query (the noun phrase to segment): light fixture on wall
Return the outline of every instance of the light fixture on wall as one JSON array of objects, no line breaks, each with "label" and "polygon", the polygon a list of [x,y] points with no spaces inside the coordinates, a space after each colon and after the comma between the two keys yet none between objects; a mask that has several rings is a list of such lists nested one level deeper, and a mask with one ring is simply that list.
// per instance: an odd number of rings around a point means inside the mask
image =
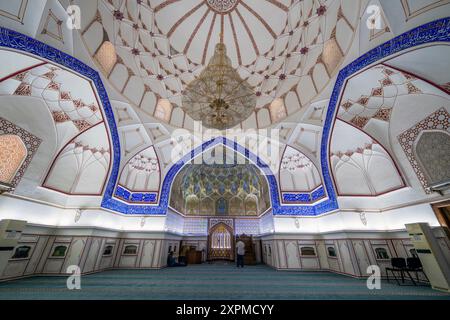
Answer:
[{"label": "light fixture on wall", "polygon": [[84,210],[80,208],[79,208],[77,209],[76,210],[75,216],[74,218],[74,222],[77,223],[78,223],[79,219],[80,220]]},{"label": "light fixture on wall", "polygon": [[16,189],[11,184],[4,182],[0,181],[0,195],[7,192],[12,192]]},{"label": "light fixture on wall", "polygon": [[367,220],[366,213],[364,211],[360,211],[362,212],[359,212],[359,216],[361,221],[364,226],[367,226]]},{"label": "light fixture on wall", "polygon": [[197,121],[201,121],[205,127],[222,130],[231,128],[237,125],[251,115],[256,105],[256,96],[253,90],[246,80],[242,79],[237,71],[232,67],[231,60],[226,53],[226,47],[221,36],[221,41],[216,46],[214,54],[206,68],[201,73],[198,78],[191,82],[184,91],[182,101],[182,107],[190,117]]}]

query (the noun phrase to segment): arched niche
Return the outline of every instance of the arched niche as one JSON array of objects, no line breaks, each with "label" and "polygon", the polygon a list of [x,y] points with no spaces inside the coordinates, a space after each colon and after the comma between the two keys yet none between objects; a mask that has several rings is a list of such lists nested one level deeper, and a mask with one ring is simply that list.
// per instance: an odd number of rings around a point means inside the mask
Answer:
[{"label": "arched niche", "polygon": [[210,152],[203,154],[201,160],[186,164],[177,174],[172,184],[170,200],[170,205],[173,209],[187,215],[232,216],[258,216],[270,208],[269,188],[266,177],[261,173],[260,169],[242,156],[235,152],[227,153],[224,145],[218,145]]},{"label": "arched niche", "polygon": [[185,211],[187,215],[199,215],[200,213],[200,205],[199,198],[195,195],[192,194],[187,196],[186,199],[185,204],[186,202],[186,207]]},{"label": "arched niche", "polygon": [[248,216],[255,215],[259,212],[258,203],[258,198],[255,196],[257,195],[250,194],[246,196],[245,201],[245,215],[250,215]]},{"label": "arched niche", "polygon": [[[0,93],[3,100],[10,100],[14,106],[13,110],[5,108],[1,111],[3,115],[34,134],[27,133],[19,128],[20,134],[27,150],[27,155],[17,172],[22,176],[25,167],[30,164],[32,156],[36,156],[24,186],[15,191],[23,194],[29,192],[35,188],[44,180],[43,186],[49,189],[72,195],[101,195],[108,174],[111,160],[109,151],[110,147],[109,133],[104,118],[109,102],[95,80],[95,76],[86,69],[81,62],[70,59],[65,55],[44,56],[52,51],[44,46],[39,52],[31,51],[33,55],[40,54],[44,58],[13,53],[15,62],[13,66],[16,70],[5,75],[0,83]],[[21,46],[20,50],[31,50],[33,40],[29,39],[30,45],[25,49]],[[0,57],[4,57],[6,50],[0,49]],[[41,142],[45,148],[36,152]],[[17,119],[17,114],[24,115]],[[17,185],[17,177],[13,183]],[[37,192],[31,193],[38,197]],[[35,133],[39,138],[33,137]],[[48,117],[52,121],[50,125]]]},{"label": "arched niche", "polygon": [[[448,154],[448,131],[450,127],[449,123],[450,115],[445,108],[440,108],[435,112],[427,116],[400,134],[397,139],[418,180],[426,193],[430,193],[429,186],[432,184],[442,182],[441,180],[448,180],[448,165],[449,161]],[[441,172],[436,172],[437,169]]]},{"label": "arched niche", "polygon": [[429,185],[439,184],[450,180],[450,134],[447,132],[442,130],[440,131],[425,131],[418,137],[414,147],[414,150],[420,165]]},{"label": "arched niche", "polygon": [[244,203],[242,198],[238,196],[233,196],[229,201],[229,211],[230,215],[234,215],[237,216],[241,214],[245,209],[244,208]]}]

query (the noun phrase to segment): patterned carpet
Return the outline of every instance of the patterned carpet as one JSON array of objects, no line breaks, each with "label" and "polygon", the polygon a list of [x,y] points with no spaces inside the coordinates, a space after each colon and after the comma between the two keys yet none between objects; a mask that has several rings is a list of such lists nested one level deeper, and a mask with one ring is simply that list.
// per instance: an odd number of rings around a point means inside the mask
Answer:
[{"label": "patterned carpet", "polygon": [[382,290],[367,290],[365,281],[335,274],[322,272],[317,273],[301,272],[276,271],[265,266],[249,266],[243,269],[238,269],[231,265],[214,265],[201,265],[159,270],[112,270],[81,277],[81,290],[67,290],[66,285],[66,277],[34,277],[0,284],[0,299],[143,299],[204,300],[215,299],[219,300],[240,299],[257,300],[276,299],[324,299],[328,300],[359,299],[367,300],[374,299],[387,299],[391,300],[410,299],[443,299],[450,300],[450,295],[439,292],[427,287],[400,286],[382,281]]}]

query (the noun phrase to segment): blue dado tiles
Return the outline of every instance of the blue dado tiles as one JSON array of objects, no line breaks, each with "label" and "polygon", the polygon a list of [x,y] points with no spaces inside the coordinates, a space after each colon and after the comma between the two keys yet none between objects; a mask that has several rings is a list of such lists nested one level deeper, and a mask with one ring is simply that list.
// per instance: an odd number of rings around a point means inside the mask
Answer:
[{"label": "blue dado tiles", "polygon": [[158,195],[157,193],[145,192],[146,193],[140,192],[133,192],[119,185],[118,185],[115,192],[114,196],[129,203],[156,203],[157,201]]},{"label": "blue dado tiles", "polygon": [[323,186],[319,187],[313,191],[308,193],[296,193],[286,192],[282,193],[282,195],[283,203],[288,204],[290,203],[295,204],[310,204],[322,199],[327,196],[326,195]]}]

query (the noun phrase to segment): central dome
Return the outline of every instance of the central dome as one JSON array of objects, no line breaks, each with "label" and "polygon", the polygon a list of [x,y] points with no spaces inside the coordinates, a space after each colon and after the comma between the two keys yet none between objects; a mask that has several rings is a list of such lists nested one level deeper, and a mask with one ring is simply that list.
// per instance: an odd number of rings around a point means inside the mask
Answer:
[{"label": "central dome", "polygon": [[290,29],[289,14],[290,9],[286,7],[282,8],[268,1],[240,0],[187,0],[174,2],[166,1],[164,7],[154,9],[154,20],[159,32],[168,38],[171,46],[178,52],[185,54],[188,59],[194,63],[205,66],[214,54],[216,44],[223,41],[228,49],[228,53],[234,67],[254,65],[259,55],[265,55],[273,49],[277,39]]},{"label": "central dome", "polygon": [[219,13],[225,13],[229,12],[235,8],[239,1],[240,0],[205,0],[210,7],[215,11]]},{"label": "central dome", "polygon": [[183,98],[186,87],[198,77],[214,55],[216,43],[224,43],[231,65],[253,90],[256,98],[250,115],[240,123],[242,128],[266,128],[281,121],[300,110],[306,110],[311,101],[321,93],[330,82],[347,54],[358,24],[361,0],[330,0],[322,1],[308,0],[285,2],[280,1],[236,0],[206,0],[160,1],[147,5],[143,1],[125,0],[122,5],[106,0],[99,0],[96,12],[94,5],[80,4],[82,11],[91,13],[87,20],[92,21],[82,33],[89,51],[102,68],[103,72],[113,86],[126,97],[131,104],[150,116],[166,122],[175,127],[194,129],[193,119],[184,111]]}]

